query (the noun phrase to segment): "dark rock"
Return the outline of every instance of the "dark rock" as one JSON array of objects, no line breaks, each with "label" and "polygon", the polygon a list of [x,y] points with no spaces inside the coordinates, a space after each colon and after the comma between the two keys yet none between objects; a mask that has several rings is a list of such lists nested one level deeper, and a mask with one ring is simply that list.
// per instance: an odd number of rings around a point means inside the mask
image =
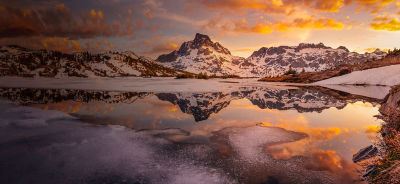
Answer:
[{"label": "dark rock", "polygon": [[168,54],[164,54],[159,56],[156,60],[160,62],[171,62],[176,60],[178,56],[177,51],[174,51]]},{"label": "dark rock", "polygon": [[352,159],[354,163],[356,163],[370,158],[375,156],[376,155],[378,151],[377,147],[373,146],[375,145],[372,145],[368,146],[362,149],[355,154],[353,155],[353,159]]},{"label": "dark rock", "polygon": [[365,170],[365,175],[364,173],[363,177],[368,177],[372,175],[374,173],[375,173],[378,167],[375,163],[374,165],[368,165]]},{"label": "dark rock", "polygon": [[345,52],[350,52],[347,48],[343,46],[340,46],[336,49],[341,49],[347,51]]}]

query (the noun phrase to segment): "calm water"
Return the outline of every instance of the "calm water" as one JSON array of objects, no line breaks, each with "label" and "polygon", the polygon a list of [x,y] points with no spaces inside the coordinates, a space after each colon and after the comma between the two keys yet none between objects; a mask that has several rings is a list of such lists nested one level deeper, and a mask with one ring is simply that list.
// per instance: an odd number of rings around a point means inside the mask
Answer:
[{"label": "calm water", "polygon": [[360,176],[360,168],[351,161],[352,155],[360,149],[371,144],[378,136],[377,132],[382,122],[373,116],[380,114],[378,100],[336,91],[299,88],[284,89],[268,88],[257,86],[239,86],[233,90],[216,92],[120,92],[93,90],[14,88],[0,88],[1,102],[0,147],[1,175],[2,183],[362,183]]}]

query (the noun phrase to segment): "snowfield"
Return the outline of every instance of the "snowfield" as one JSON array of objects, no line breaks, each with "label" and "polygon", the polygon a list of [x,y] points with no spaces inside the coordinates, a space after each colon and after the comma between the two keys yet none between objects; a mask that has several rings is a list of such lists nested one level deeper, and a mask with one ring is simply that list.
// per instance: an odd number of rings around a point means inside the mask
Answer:
[{"label": "snowfield", "polygon": [[349,85],[377,85],[392,86],[400,84],[400,65],[392,65],[388,66],[359,71],[357,71],[341,76],[335,77],[314,83],[312,84],[321,85],[344,84]]}]

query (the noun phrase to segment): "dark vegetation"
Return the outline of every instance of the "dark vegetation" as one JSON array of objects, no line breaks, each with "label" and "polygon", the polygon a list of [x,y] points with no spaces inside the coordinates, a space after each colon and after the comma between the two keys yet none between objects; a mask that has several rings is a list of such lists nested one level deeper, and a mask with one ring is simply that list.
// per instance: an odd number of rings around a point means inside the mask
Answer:
[{"label": "dark vegetation", "polygon": [[240,76],[236,75],[228,75],[218,76],[215,74],[209,76],[207,73],[203,72],[205,73],[200,72],[199,74],[194,74],[187,72],[183,72],[185,73],[179,74],[176,77],[176,79],[183,79],[187,78],[198,79],[205,79],[220,78],[224,79],[231,78],[241,78]]}]

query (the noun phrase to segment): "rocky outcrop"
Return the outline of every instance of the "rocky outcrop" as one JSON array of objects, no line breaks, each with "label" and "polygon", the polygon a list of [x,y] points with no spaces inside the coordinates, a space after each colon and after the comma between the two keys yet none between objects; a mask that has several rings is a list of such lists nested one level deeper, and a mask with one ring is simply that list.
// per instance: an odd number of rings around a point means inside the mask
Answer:
[{"label": "rocky outcrop", "polygon": [[396,122],[400,122],[400,86],[397,86],[393,87],[385,99],[385,104],[384,102],[379,110],[382,115],[383,118],[387,121]]},{"label": "rocky outcrop", "polygon": [[353,155],[353,159],[351,160],[356,163],[373,157],[376,156],[377,152],[378,152],[378,148],[373,145],[370,145],[360,150],[355,154]]}]

